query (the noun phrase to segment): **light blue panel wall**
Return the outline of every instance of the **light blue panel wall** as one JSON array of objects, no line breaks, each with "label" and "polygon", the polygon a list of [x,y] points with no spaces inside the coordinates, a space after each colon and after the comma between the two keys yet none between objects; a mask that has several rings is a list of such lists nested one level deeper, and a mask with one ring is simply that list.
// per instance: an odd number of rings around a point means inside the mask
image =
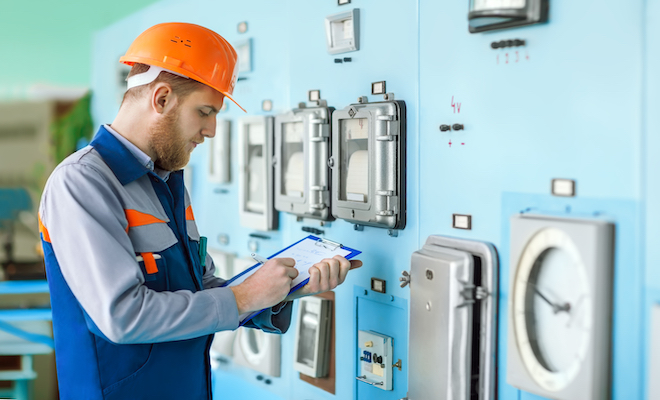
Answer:
[{"label": "light blue panel wall", "polygon": [[[501,399],[516,399],[519,391],[506,383],[506,339],[508,267],[508,238],[501,235],[511,213],[501,202],[506,191],[549,195],[551,178],[576,179],[578,199],[629,199],[634,210],[642,196],[644,183],[641,172],[643,57],[643,2],[572,2],[550,1],[550,23],[490,33],[470,34],[467,28],[467,2],[441,2],[421,0],[420,9],[420,158],[421,238],[431,234],[444,234],[490,241],[496,245],[501,256],[499,334],[499,395]],[[642,287],[643,265],[639,255],[643,247],[618,233],[617,254],[638,257],[636,262],[620,260],[617,280],[618,291],[615,304],[614,398],[639,398],[642,349],[638,333],[642,326]],[[472,231],[451,229],[451,213],[472,214]],[[627,233],[639,237],[641,216],[635,211],[619,216],[621,224],[632,224]],[[509,39],[525,39],[526,47],[492,50],[489,43]],[[439,132],[439,124],[465,123],[465,132]]]}]

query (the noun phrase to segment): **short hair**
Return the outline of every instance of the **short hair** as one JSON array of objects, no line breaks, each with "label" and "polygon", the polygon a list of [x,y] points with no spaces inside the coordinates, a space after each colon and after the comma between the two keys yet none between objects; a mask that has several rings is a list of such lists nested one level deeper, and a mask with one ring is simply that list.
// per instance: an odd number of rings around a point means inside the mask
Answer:
[{"label": "short hair", "polygon": [[[203,84],[195,80],[186,78],[164,71],[162,71],[154,81],[148,84],[137,86],[126,91],[123,97],[122,104],[127,101],[131,101],[139,98],[143,96],[153,88],[157,84],[161,82],[168,83],[172,88],[173,93],[181,100],[185,99],[190,94],[199,89]],[[148,65],[139,63],[135,63],[132,67],[127,77],[128,78],[145,72],[151,67]]]}]

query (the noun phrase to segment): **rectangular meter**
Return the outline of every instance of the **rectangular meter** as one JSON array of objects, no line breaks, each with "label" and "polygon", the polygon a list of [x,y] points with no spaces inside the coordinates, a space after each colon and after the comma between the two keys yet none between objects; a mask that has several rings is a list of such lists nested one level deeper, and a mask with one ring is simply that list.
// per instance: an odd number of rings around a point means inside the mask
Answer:
[{"label": "rectangular meter", "polygon": [[332,213],[334,217],[344,219],[352,223],[392,229],[404,229],[406,220],[405,194],[406,120],[406,112],[405,101],[391,101],[353,104],[342,110],[335,111],[332,116],[333,125],[332,156],[330,163],[332,170]]},{"label": "rectangular meter", "polygon": [[296,343],[294,351],[294,369],[306,375],[317,378],[324,377],[328,374],[329,361],[329,356],[328,351],[330,347],[332,301],[314,296],[303,298],[298,301],[298,311],[296,335]]},{"label": "rectangular meter", "polygon": [[320,107],[295,109],[285,114],[280,115],[275,118],[275,208],[280,211],[288,212],[299,216],[327,220],[332,219],[330,211],[330,174],[328,164],[330,148],[330,116],[334,108]]},{"label": "rectangular meter", "polygon": [[273,151],[273,117],[247,117],[239,121],[239,213],[241,225],[251,228],[264,231],[276,229],[277,223],[277,214],[273,206],[273,171],[272,167]]},{"label": "rectangular meter", "polygon": [[470,10],[468,16],[470,33],[473,33],[498,29],[502,29],[543,22],[547,21],[548,16],[549,0],[470,0]]},{"label": "rectangular meter", "polygon": [[214,137],[210,139],[209,172],[208,178],[210,182],[219,183],[225,183],[230,182],[230,121],[225,119],[218,119],[216,127],[216,133]]}]

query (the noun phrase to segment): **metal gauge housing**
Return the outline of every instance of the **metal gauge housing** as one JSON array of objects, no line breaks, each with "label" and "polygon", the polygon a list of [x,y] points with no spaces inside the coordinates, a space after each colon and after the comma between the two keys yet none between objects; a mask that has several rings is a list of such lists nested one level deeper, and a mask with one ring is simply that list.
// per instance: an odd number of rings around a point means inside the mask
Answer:
[{"label": "metal gauge housing", "polygon": [[272,167],[273,149],[273,117],[247,117],[239,120],[239,213],[241,225],[255,229],[266,231],[275,229],[277,225],[277,215],[273,206],[273,171]]},{"label": "metal gauge housing", "polygon": [[330,161],[332,172],[332,213],[335,218],[340,218],[359,225],[366,225],[391,229],[404,229],[406,221],[406,175],[405,171],[406,143],[406,107],[403,101],[390,100],[382,102],[353,104],[332,114],[332,157]]},{"label": "metal gauge housing", "polygon": [[280,211],[286,212],[299,216],[327,220],[333,219],[330,210],[330,174],[328,163],[330,152],[330,116],[334,108],[322,107],[297,108],[285,114],[280,115],[275,118],[275,208]]},{"label": "metal gauge housing", "polygon": [[611,381],[609,376],[610,366],[614,230],[614,225],[605,221],[568,219],[536,215],[520,215],[511,218],[511,260],[507,356],[507,382],[513,386],[544,397],[565,400],[592,400],[609,398]]},{"label": "metal gauge housing", "polygon": [[469,31],[473,33],[533,24],[547,21],[548,17],[549,0],[470,0],[470,8],[468,16],[469,24]]}]

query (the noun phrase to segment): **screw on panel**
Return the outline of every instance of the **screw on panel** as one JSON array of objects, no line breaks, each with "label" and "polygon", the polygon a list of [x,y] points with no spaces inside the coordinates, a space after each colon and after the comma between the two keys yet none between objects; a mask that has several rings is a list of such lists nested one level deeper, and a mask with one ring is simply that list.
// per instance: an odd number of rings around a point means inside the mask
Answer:
[{"label": "screw on panel", "polygon": [[428,280],[432,280],[434,276],[433,271],[429,269],[426,269],[425,275]]},{"label": "screw on panel", "polygon": [[334,166],[334,160],[332,157],[328,159],[327,163],[328,167],[333,168]]}]

